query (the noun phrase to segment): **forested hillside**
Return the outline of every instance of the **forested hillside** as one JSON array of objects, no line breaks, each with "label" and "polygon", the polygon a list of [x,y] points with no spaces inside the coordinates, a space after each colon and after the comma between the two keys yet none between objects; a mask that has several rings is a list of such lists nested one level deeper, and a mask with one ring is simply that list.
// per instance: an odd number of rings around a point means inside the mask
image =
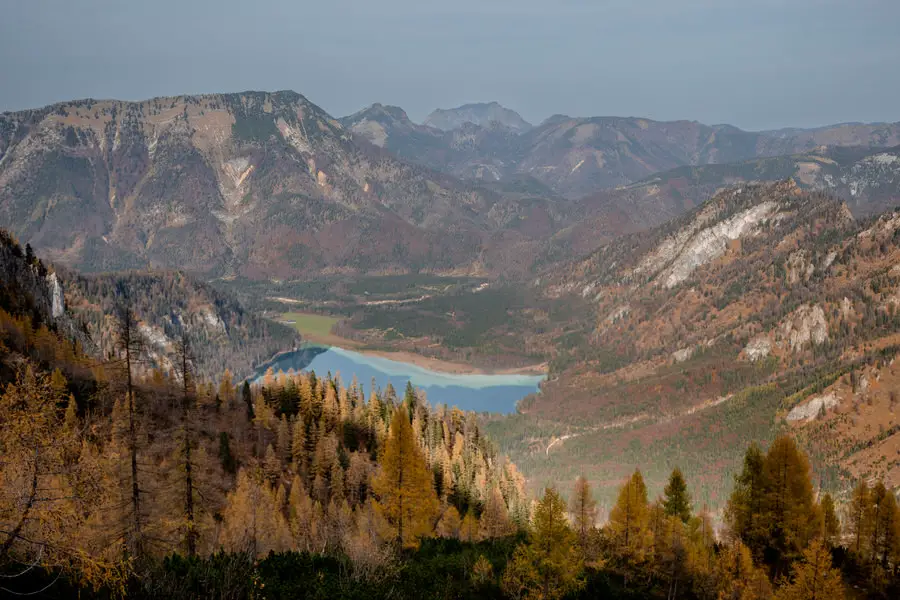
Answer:
[{"label": "forested hillside", "polygon": [[143,344],[143,356],[149,368],[157,367],[167,371],[174,368],[169,355],[183,333],[192,339],[195,373],[205,379],[217,379],[227,368],[242,377],[249,376],[253,370],[279,352],[289,350],[300,342],[299,337],[288,327],[261,317],[247,309],[230,294],[220,291],[182,272],[163,271],[107,273],[82,275],[70,270],[61,270],[67,305],[73,317],[85,324],[92,340],[99,348],[102,355],[109,355],[115,348],[115,316],[118,305],[128,302],[141,322],[139,329]]},{"label": "forested hillside", "polygon": [[[117,312],[111,356],[87,355],[60,332],[52,315],[43,315],[15,281],[9,281],[3,297],[0,351],[4,389],[0,414],[0,444],[5,460],[0,463],[0,563],[11,572],[32,561],[51,571],[61,569],[70,585],[100,586],[112,593],[138,592],[133,575],[159,585],[146,570],[172,551],[204,556],[221,551],[265,556],[269,551],[299,550],[352,557],[355,570],[373,576],[390,565],[394,540],[400,548],[417,546],[422,536],[498,537],[528,522],[529,512],[522,478],[481,433],[474,417],[453,409],[433,410],[409,387],[401,400],[392,389],[364,391],[356,381],[346,384],[330,376],[267,374],[260,385],[236,385],[228,372],[215,384],[197,377],[193,357],[194,341],[185,329],[169,354],[172,371],[146,368],[138,339],[141,327],[132,305]],[[30,266],[14,240],[4,237],[4,244],[26,269],[40,270],[35,258]]]},{"label": "forested hillside", "polygon": [[[764,451],[753,444],[745,455],[717,530],[707,509],[698,512],[687,480],[677,467],[654,502],[639,469],[628,476],[605,520],[584,476],[565,486],[568,502],[551,486],[535,502],[526,495],[524,479],[485,436],[475,416],[445,406],[434,409],[410,386],[403,393],[345,382],[336,374],[267,372],[258,384],[236,384],[228,373],[216,383],[195,376],[191,337],[185,333],[170,352],[171,372],[140,369],[139,323],[131,306],[119,309],[112,356],[89,355],[58,326],[67,317],[58,311],[47,314],[32,297],[44,295],[26,276],[5,281],[0,310],[0,451],[0,586],[4,593],[49,597],[406,598],[504,597],[538,599],[571,597],[805,600],[852,597],[891,598],[897,594],[900,559],[900,514],[895,497],[881,482],[861,482],[840,505],[814,485],[808,459],[789,436],[780,436]],[[40,273],[45,267],[6,236],[2,246],[12,259],[5,272]]]},{"label": "forested hillside", "polygon": [[[752,441],[770,441],[783,429],[794,431],[811,455],[818,483],[837,492],[851,487],[857,477],[886,476],[890,485],[897,485],[896,418],[890,396],[898,334],[895,301],[898,284],[898,216],[892,213],[858,222],[838,200],[787,182],[726,190],[682,217],[650,231],[625,236],[586,257],[547,271],[533,284],[549,297],[591,302],[595,313],[589,323],[576,319],[543,332],[546,347],[552,348],[551,375],[540,394],[519,406],[523,415],[491,422],[490,432],[536,484],[569,480],[583,472],[599,482],[613,482],[640,465],[652,489],[660,489],[670,468],[678,463],[695,483],[700,500],[721,508],[728,492],[728,475],[738,467],[741,449]],[[604,484],[607,503],[612,497],[611,485]]]}]

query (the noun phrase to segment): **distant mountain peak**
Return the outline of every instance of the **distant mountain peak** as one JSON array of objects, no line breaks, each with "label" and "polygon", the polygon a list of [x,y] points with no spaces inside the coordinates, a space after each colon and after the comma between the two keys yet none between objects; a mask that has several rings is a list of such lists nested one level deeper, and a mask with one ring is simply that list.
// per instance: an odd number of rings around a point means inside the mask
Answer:
[{"label": "distant mountain peak", "polygon": [[358,122],[364,119],[375,120],[379,120],[386,117],[397,121],[406,122],[411,122],[405,110],[400,107],[391,105],[386,105],[379,103],[375,103],[370,106],[341,120]]},{"label": "distant mountain peak", "polygon": [[544,120],[540,126],[549,125],[556,123],[568,121],[574,119],[571,116],[563,114],[554,114]]},{"label": "distant mountain peak", "polygon": [[466,123],[470,123],[484,127],[497,123],[517,133],[523,133],[533,127],[516,112],[501,105],[495,101],[481,103],[468,103],[455,108],[447,109],[436,109],[425,119],[424,124],[445,131],[449,131],[461,128]]}]

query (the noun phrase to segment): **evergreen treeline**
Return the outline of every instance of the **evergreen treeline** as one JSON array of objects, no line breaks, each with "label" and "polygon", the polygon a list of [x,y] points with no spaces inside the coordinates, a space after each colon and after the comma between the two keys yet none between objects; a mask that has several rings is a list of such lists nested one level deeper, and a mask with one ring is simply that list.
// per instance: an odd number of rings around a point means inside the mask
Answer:
[{"label": "evergreen treeline", "polygon": [[238,373],[247,374],[278,352],[291,347],[299,338],[292,329],[261,317],[247,310],[233,297],[180,272],[173,271],[108,273],[86,275],[64,270],[67,306],[74,316],[85,324],[93,340],[104,354],[112,352],[115,342],[114,309],[124,293],[128,294],[134,310],[144,326],[144,337],[148,339],[146,358],[154,366],[169,368],[167,347],[184,333],[189,333],[193,343],[194,368],[199,377],[217,379],[226,368]]},{"label": "evergreen treeline", "polygon": [[350,567],[354,581],[373,580],[391,572],[398,556],[419,546],[421,539],[438,536],[468,541],[502,538],[526,526],[530,516],[522,479],[513,465],[499,458],[472,414],[442,407],[435,410],[409,385],[401,398],[391,387],[365,393],[357,381],[345,386],[338,377],[268,372],[259,385],[234,383],[228,370],[217,385],[196,379],[191,340],[183,335],[169,359],[173,369],[165,373],[140,363],[145,355],[135,310],[124,302],[116,307],[114,356],[104,361],[93,360],[43,324],[36,329],[29,315],[0,314],[0,349],[7,381],[0,402],[0,562],[6,574],[24,570],[33,578],[37,568],[65,574],[68,583],[117,595],[160,584],[155,574],[165,556],[184,555],[190,563],[219,552],[256,559],[272,552],[300,551],[332,558]]}]

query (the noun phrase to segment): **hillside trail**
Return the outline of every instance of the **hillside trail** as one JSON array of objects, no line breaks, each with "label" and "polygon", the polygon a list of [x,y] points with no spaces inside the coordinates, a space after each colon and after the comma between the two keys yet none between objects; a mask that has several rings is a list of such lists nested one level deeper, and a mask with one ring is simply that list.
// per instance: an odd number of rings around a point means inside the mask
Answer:
[{"label": "hillside trail", "polygon": [[[622,428],[640,422],[653,419],[648,413],[640,413],[630,417],[619,419],[606,423],[585,428],[581,431],[552,437],[545,450],[545,455],[549,456],[551,449],[570,439],[599,431]],[[734,394],[730,394],[711,400],[707,400],[687,408],[677,413],[666,415],[654,420],[654,424],[667,423],[679,418],[690,416],[698,412],[719,406],[732,398]]]}]

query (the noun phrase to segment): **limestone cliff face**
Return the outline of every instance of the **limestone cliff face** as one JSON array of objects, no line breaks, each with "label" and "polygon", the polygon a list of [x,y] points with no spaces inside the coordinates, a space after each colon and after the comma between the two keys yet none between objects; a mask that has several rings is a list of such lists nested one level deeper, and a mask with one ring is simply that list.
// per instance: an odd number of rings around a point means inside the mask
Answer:
[{"label": "limestone cliff face", "polygon": [[55,319],[62,317],[65,313],[65,301],[62,286],[55,272],[47,275],[47,281],[50,288],[51,298],[51,316]]},{"label": "limestone cliff face", "polygon": [[819,305],[806,305],[799,308],[780,324],[779,331],[780,339],[793,351],[797,351],[808,345],[819,345],[828,340],[828,325],[823,308]]},{"label": "limestone cliff face", "polygon": [[659,277],[659,283],[669,289],[686,280],[693,271],[723,255],[729,243],[742,237],[753,234],[759,224],[774,215],[778,209],[778,204],[772,201],[766,201],[738,213],[731,217],[695,232],[681,232],[673,243],[667,242],[651,257],[650,264],[666,264]]},{"label": "limestone cliff face", "polygon": [[86,351],[90,352],[95,349],[95,345],[77,321],[66,310],[62,281],[54,270],[35,258],[29,258],[15,239],[4,230],[0,230],[0,305],[14,313],[31,314],[34,324],[42,324],[57,330],[70,339],[77,340]]}]

